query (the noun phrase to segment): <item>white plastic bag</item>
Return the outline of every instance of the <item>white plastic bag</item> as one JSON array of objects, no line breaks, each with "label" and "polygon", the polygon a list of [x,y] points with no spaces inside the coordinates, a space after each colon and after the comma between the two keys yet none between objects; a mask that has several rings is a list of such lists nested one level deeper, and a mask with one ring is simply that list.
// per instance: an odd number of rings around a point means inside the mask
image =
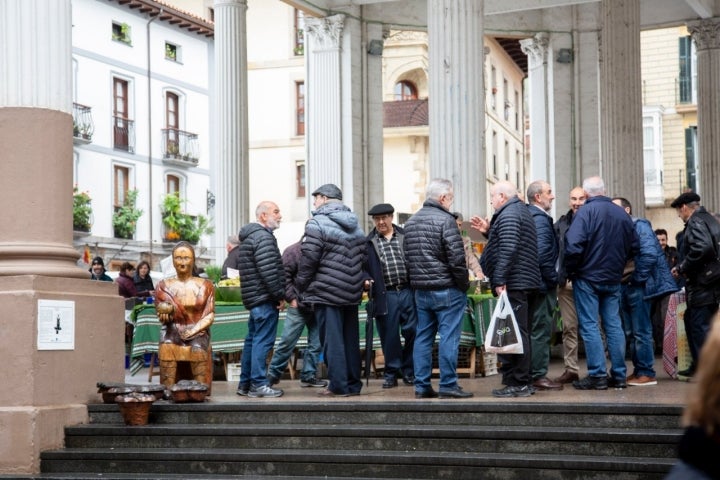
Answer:
[{"label": "white plastic bag", "polygon": [[492,315],[485,340],[485,351],[490,353],[511,354],[523,354],[524,352],[520,331],[511,305],[505,290],[500,295]]}]

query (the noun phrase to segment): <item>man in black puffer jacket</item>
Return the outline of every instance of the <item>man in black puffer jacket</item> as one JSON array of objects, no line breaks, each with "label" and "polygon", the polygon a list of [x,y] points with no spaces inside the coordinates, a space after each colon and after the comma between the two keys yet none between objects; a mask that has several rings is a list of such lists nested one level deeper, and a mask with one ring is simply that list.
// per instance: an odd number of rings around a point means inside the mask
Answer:
[{"label": "man in black puffer jacket", "polygon": [[464,391],[457,383],[457,357],[463,316],[467,301],[466,293],[469,286],[469,277],[461,233],[450,210],[454,198],[452,182],[445,179],[433,179],[426,188],[426,199],[422,207],[405,225],[404,251],[406,256],[411,287],[415,292],[415,300],[417,312],[417,327],[413,357],[415,368],[415,398],[435,398],[439,393],[433,390],[430,382],[432,370],[432,349],[437,332],[441,335],[438,348],[438,361],[440,369],[439,397],[444,398],[463,398],[472,397],[472,393]]},{"label": "man in black puffer jacket", "polygon": [[365,236],[359,225],[358,217],[342,202],[342,191],[334,184],[325,184],[313,192],[315,212],[306,225],[301,249],[302,253],[295,281],[302,302],[313,307],[319,328],[324,356],[328,369],[329,386],[320,394],[326,396],[342,396],[357,395],[361,391],[358,307],[361,301],[364,279],[363,265],[366,255]]},{"label": "man in black puffer jacket", "polygon": [[526,397],[532,395],[530,370],[532,354],[529,335],[529,295],[538,290],[541,280],[538,258],[536,229],[534,221],[527,206],[518,197],[516,188],[511,182],[501,181],[491,187],[491,203],[495,213],[490,221],[474,216],[471,220],[472,227],[487,235],[488,240],[481,257],[481,267],[490,280],[494,294],[498,295],[506,291],[517,321],[524,353],[520,355],[498,355],[502,365],[499,370],[502,375],[502,383],[506,388],[492,390],[494,397]]},{"label": "man in black puffer jacket", "polygon": [[277,397],[283,394],[283,390],[271,388],[266,377],[266,358],[275,341],[280,309],[284,308],[285,281],[283,264],[277,242],[272,232],[278,228],[282,217],[278,207],[274,202],[265,201],[260,203],[256,209],[257,222],[248,224],[241,228],[239,235],[240,242],[239,263],[243,304],[250,312],[248,323],[248,333],[245,339],[241,360],[241,375],[237,393],[253,397]]}]

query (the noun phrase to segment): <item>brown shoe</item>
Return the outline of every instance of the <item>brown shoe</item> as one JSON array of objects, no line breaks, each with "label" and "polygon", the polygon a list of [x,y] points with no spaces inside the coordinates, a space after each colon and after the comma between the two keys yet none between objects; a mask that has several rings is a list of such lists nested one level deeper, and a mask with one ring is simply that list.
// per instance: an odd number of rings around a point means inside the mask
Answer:
[{"label": "brown shoe", "polygon": [[563,390],[563,383],[557,383],[552,381],[546,377],[543,377],[538,379],[534,380],[532,386],[539,390]]},{"label": "brown shoe", "polygon": [[561,376],[554,379],[553,378],[553,382],[561,384],[568,384],[573,382],[579,380],[579,374],[568,370],[565,370]]}]

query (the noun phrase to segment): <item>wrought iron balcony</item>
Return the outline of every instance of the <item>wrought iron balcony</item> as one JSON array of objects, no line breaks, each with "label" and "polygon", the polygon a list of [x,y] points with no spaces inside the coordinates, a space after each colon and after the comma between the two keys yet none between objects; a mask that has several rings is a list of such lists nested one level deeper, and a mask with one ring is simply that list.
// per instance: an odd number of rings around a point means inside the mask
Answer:
[{"label": "wrought iron balcony", "polygon": [[83,105],[77,103],[73,103],[73,136],[74,144],[87,144],[91,142],[94,131],[94,124],[91,109],[91,107]]},{"label": "wrought iron balcony", "polygon": [[197,166],[199,159],[199,145],[198,134],[188,132],[174,128],[166,128],[162,130],[162,140],[161,144],[163,157],[164,162],[177,165],[190,166]]},{"label": "wrought iron balcony", "polygon": [[133,154],[135,150],[135,128],[134,121],[120,116],[113,116],[113,143],[114,149],[126,151]]}]

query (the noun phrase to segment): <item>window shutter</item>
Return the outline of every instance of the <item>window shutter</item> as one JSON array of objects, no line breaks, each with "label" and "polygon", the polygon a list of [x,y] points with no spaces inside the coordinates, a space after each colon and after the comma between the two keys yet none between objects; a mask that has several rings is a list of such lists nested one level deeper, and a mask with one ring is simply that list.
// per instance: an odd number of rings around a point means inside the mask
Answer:
[{"label": "window shutter", "polygon": [[692,74],[691,51],[691,36],[679,37],[679,103],[692,103]]},{"label": "window shutter", "polygon": [[696,177],[697,179],[695,156],[696,158],[695,145],[696,130],[693,126],[689,128],[685,129],[685,139],[686,161],[686,175],[687,187],[691,189],[695,192],[697,192]]}]

